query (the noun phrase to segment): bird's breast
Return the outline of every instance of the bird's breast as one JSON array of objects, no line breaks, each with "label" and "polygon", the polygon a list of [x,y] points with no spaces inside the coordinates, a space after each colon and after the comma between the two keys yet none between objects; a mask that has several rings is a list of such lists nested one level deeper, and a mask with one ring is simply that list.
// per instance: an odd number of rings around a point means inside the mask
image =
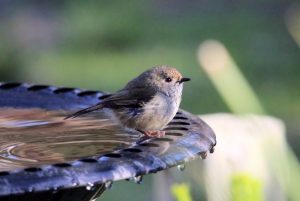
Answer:
[{"label": "bird's breast", "polygon": [[163,94],[159,94],[155,96],[149,102],[145,104],[143,108],[143,112],[139,117],[137,120],[137,129],[144,130],[159,130],[166,126],[173,118],[175,115],[178,109],[180,101],[179,99],[175,99],[171,97],[167,96]]}]

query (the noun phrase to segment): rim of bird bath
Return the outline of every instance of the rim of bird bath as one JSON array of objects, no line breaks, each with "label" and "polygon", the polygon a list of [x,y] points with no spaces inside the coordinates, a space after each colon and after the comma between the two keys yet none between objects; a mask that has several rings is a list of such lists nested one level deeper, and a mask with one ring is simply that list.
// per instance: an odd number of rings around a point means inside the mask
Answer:
[{"label": "rim of bird bath", "polygon": [[[101,195],[115,181],[133,178],[138,183],[142,175],[154,173],[176,166],[180,167],[184,164],[199,157],[205,158],[208,152],[212,152],[216,143],[216,136],[210,127],[198,117],[180,109],[174,118],[165,129],[166,135],[161,138],[140,138],[137,131],[127,130],[123,128],[117,128],[128,136],[138,136],[131,139],[130,143],[125,143],[122,147],[110,148],[108,152],[89,156],[74,158],[60,162],[28,163],[23,166],[11,166],[6,163],[17,163],[15,158],[6,159],[7,153],[0,149],[0,199],[27,200],[60,200],[91,200]],[[2,114],[9,111],[15,115],[19,115],[18,110],[34,111],[38,109],[42,111],[36,118],[40,118],[41,113],[60,113],[56,118],[63,120],[63,115],[94,104],[105,98],[109,94],[99,91],[83,90],[76,88],[59,87],[21,83],[0,83],[0,110]],[[7,131],[12,131],[7,126],[8,120],[15,133],[32,133],[32,141],[37,131],[36,127],[43,129],[45,118],[32,127],[27,128],[27,121],[23,122],[27,130],[16,128],[7,117],[1,119],[0,113],[0,136],[5,134],[6,142],[16,142],[16,139],[9,139],[10,135],[6,136]],[[63,132],[67,136],[69,129],[64,123],[60,123],[50,124],[50,128],[62,128]],[[85,123],[93,121],[99,117],[97,113],[83,118]],[[32,119],[22,113],[23,120]],[[37,153],[41,149],[34,149]],[[81,133],[86,131],[81,129]]]}]

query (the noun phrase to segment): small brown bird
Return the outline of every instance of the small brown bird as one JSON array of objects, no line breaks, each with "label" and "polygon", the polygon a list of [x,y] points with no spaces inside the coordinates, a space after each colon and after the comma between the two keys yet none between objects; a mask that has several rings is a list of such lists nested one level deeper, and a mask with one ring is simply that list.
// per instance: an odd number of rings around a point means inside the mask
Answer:
[{"label": "small brown bird", "polygon": [[134,79],[129,82],[125,87],[105,99],[101,102],[95,105],[79,111],[65,118],[74,118],[80,115],[105,108],[111,109],[122,124],[127,127],[135,129],[150,137],[159,137],[164,135],[166,133],[162,129],[172,120],[178,110],[181,100],[183,85],[183,83],[190,80],[189,78],[183,78],[180,72],[178,72],[175,68],[163,65],[164,66],[158,66],[144,72]]}]

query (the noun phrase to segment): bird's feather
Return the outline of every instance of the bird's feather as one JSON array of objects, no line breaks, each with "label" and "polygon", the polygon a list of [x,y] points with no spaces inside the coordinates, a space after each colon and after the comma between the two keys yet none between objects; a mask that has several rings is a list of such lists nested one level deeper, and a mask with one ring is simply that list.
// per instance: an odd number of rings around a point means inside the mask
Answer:
[{"label": "bird's feather", "polygon": [[153,89],[149,88],[134,88],[134,89],[127,90],[129,89],[124,89],[114,94],[106,99],[102,102],[103,106],[108,108],[117,109],[121,107],[132,108],[138,108],[142,106],[144,104],[150,101],[154,96],[156,92]]},{"label": "bird's feather", "polygon": [[125,89],[119,91],[106,98],[101,102],[95,105],[78,111],[66,117],[65,119],[74,118],[93,111],[105,108],[108,108],[116,110],[124,108],[131,108],[135,109],[142,108],[142,106],[148,102],[153,98],[155,94],[155,90],[150,88],[136,88],[129,90],[125,88]]},{"label": "bird's feather", "polygon": [[82,115],[96,110],[104,108],[103,107],[103,105],[102,104],[99,104],[92,106],[78,111],[64,118],[64,119],[75,118]]}]

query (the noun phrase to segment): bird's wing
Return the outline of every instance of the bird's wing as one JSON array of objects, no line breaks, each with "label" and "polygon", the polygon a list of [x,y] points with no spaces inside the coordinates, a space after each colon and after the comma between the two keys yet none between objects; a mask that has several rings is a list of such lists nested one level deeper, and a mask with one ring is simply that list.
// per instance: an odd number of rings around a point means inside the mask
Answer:
[{"label": "bird's wing", "polygon": [[150,88],[134,88],[132,89],[125,89],[121,90],[114,94],[106,98],[101,102],[95,105],[78,111],[66,117],[65,119],[78,117],[79,116],[97,110],[104,108],[118,109],[123,108],[141,108],[144,104],[148,102],[153,98],[155,94],[155,90]]},{"label": "bird's wing", "polygon": [[122,107],[131,108],[137,108],[141,107],[146,103],[150,101],[154,96],[155,94],[155,90],[150,88],[134,88],[132,89],[124,89],[116,93],[104,100],[101,104],[108,108],[117,109]]},{"label": "bird's wing", "polygon": [[104,108],[103,107],[103,106],[101,103],[84,109],[78,111],[64,118],[65,120],[71,118],[75,118],[82,115],[96,110]]}]

